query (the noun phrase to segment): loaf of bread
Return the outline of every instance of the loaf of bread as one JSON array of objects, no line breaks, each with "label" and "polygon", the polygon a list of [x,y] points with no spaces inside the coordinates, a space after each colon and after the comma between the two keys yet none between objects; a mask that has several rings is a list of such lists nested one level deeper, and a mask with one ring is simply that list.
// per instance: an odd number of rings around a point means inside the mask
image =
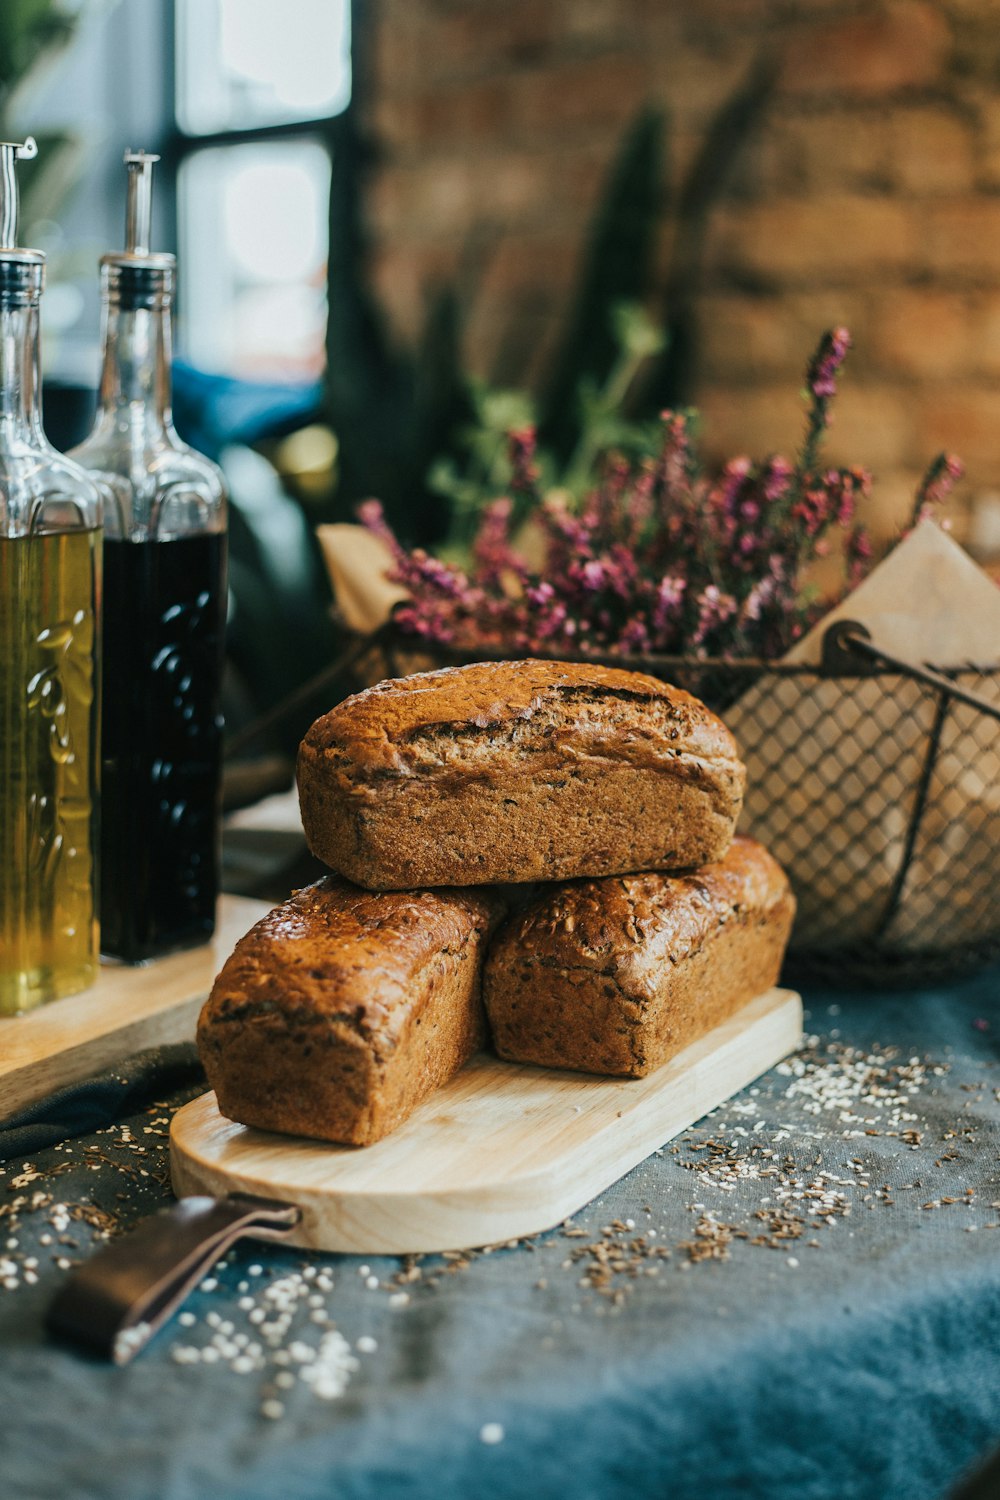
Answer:
[{"label": "loaf of bread", "polygon": [[739,836],[723,859],[698,871],[672,875],[648,873],[550,886],[504,924],[493,940],[484,978],[484,999],[496,1049],[504,1059],[634,1078],[648,1074],[776,982],[794,914],[794,901],[784,872],[760,844]]},{"label": "loaf of bread", "polygon": [[313,724],[299,749],[298,780],[303,827],[314,855],[363,887],[382,890],[558,879],[700,865],[721,857],[729,845],[741,805],[745,774],[735,743],[722,722],[695,698],[650,676],[602,666],[528,661],[478,664],[385,681],[348,699]]},{"label": "loaf of bread", "polygon": [[203,1065],[223,1115],[247,1125],[347,1144],[366,1145],[386,1135],[479,1049],[485,1037],[480,983],[485,940],[502,907],[494,892],[451,890],[374,894],[329,877],[297,893],[252,928],[223,967],[200,1016],[197,1039]]}]

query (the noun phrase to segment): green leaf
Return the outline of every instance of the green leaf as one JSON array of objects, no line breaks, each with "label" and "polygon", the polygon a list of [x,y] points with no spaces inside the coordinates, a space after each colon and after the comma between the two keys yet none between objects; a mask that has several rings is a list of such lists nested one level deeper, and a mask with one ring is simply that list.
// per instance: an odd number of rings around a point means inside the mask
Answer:
[{"label": "green leaf", "polygon": [[69,41],[77,25],[78,15],[56,0],[2,0],[0,7],[0,109],[5,105],[10,94],[45,54]]}]

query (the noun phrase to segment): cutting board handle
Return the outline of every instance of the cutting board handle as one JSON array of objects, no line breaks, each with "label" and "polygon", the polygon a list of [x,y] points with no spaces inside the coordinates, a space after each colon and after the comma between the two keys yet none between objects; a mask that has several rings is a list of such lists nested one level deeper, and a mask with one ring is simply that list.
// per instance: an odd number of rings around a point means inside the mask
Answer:
[{"label": "cutting board handle", "polygon": [[108,1245],[71,1273],[52,1303],[46,1319],[48,1332],[121,1365],[127,1364],[172,1315],[205,1274],[234,1242],[248,1233],[259,1239],[280,1240],[289,1235],[300,1217],[299,1208],[273,1200],[234,1193],[224,1199],[201,1196],[185,1197],[169,1208],[150,1216],[126,1235]]}]

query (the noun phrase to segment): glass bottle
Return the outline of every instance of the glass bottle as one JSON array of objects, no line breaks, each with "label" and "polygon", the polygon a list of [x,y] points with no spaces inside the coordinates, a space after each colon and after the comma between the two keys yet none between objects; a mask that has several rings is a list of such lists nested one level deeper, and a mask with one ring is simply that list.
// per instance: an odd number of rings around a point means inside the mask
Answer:
[{"label": "glass bottle", "polygon": [[95,896],[99,769],[101,493],[91,478],[50,446],[43,432],[40,405],[39,315],[44,281],[44,255],[16,246],[18,210],[16,161],[37,155],[31,138],[22,145],[0,142],[0,1014],[10,1015],[86,988],[96,977],[98,940]]},{"label": "glass bottle", "polygon": [[207,941],[214,929],[218,879],[221,736],[221,684],[224,647],[227,498],[220,469],[179,440],[171,417],[171,315],[175,278],[174,257],[149,251],[153,155],[129,151],[124,158],[127,171],[126,248],[101,260],[104,352],[97,418],[92,433],[71,456],[103,480],[109,490],[104,541],[105,614],[102,737],[101,952],[134,964]]}]

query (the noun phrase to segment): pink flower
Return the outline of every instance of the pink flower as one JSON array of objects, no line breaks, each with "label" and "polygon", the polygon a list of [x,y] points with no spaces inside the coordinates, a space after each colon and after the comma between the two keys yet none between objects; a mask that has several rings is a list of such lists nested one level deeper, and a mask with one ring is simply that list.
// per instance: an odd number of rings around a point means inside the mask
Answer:
[{"label": "pink flower", "polygon": [[767,462],[762,473],[762,491],[765,501],[771,504],[780,499],[786,494],[795,470],[790,462],[779,455],[774,455]]},{"label": "pink flower", "polygon": [[484,508],[478,531],[474,540],[472,549],[478,577],[482,583],[501,586],[505,576],[521,574],[521,563],[512,550],[509,532],[513,506],[511,500],[505,497],[491,502]]},{"label": "pink flower", "polygon": [[626,653],[642,654],[648,652],[651,647],[649,632],[644,622],[636,617],[627,622],[621,634],[618,644],[619,649]]},{"label": "pink flower", "polygon": [[580,581],[585,589],[596,593],[605,587],[607,580],[604,562],[595,560],[589,560],[580,567],[578,574]]},{"label": "pink flower", "polygon": [[[358,516],[392,551],[391,575],[410,595],[396,611],[400,626],[425,642],[517,652],[570,650],[623,655],[670,651],[778,656],[818,618],[827,604],[804,591],[809,562],[830,552],[834,527],[844,530],[844,577],[853,588],[871,567],[872,543],[857,518],[872,481],[864,468],[827,466],[821,455],[837,378],[851,342],[845,328],[826,333],[806,370],[810,400],[804,439],[796,464],[777,454],[758,464],[739,454],[711,480],[700,470],[692,441],[692,413],[665,410],[656,451],[607,451],[599,456],[584,494],[541,496],[537,435],[532,427],[508,434],[511,479],[508,494],[481,505],[467,571],[420,550],[406,551],[394,536],[377,501],[365,502]],[[917,495],[917,517],[944,499],[962,470],[952,455],[939,455]],[[530,563],[512,543],[512,524],[528,511],[544,554]]]},{"label": "pink flower", "polygon": [[778,576],[772,572],[768,574],[754,585],[740,607],[739,618],[741,627],[745,629],[749,622],[758,623],[765,609],[776,597],[778,586]]},{"label": "pink flower", "polygon": [[361,524],[382,540],[391,550],[398,565],[406,565],[407,554],[387,522],[381,502],[372,497],[358,505],[356,513]]},{"label": "pink flower", "polygon": [[964,472],[964,466],[954,454],[940,453],[930,466],[922,481],[917,494],[911,524],[915,525],[920,521],[929,517],[935,508],[943,504]]},{"label": "pink flower", "polygon": [[518,493],[530,493],[535,489],[539,476],[539,469],[535,459],[537,448],[537,437],[534,427],[527,427],[522,429],[512,431],[508,434],[509,454],[512,469],[511,488]]},{"label": "pink flower", "polygon": [[749,458],[741,456],[727,462],[723,468],[721,482],[712,497],[715,505],[725,515],[731,515],[736,512],[738,500],[748,479],[752,473],[752,464]]},{"label": "pink flower", "polygon": [[664,517],[683,508],[690,495],[693,464],[689,418],[686,412],[666,410],[661,413],[663,428],[662,445],[655,471],[655,483],[659,498],[660,512]]},{"label": "pink flower", "polygon": [[737,613],[737,602],[731,595],[723,593],[715,584],[709,584],[703,591],[698,601],[698,615],[697,624],[692,639],[692,645],[700,648],[710,634],[717,630]]},{"label": "pink flower", "polygon": [[828,401],[836,395],[836,376],[852,344],[850,333],[846,328],[839,327],[825,334],[808,367],[807,380],[810,392],[817,401]]},{"label": "pink flower", "polygon": [[653,632],[660,646],[664,647],[678,625],[681,617],[687,588],[687,579],[677,574],[664,576],[657,586],[652,611],[651,621]]}]

